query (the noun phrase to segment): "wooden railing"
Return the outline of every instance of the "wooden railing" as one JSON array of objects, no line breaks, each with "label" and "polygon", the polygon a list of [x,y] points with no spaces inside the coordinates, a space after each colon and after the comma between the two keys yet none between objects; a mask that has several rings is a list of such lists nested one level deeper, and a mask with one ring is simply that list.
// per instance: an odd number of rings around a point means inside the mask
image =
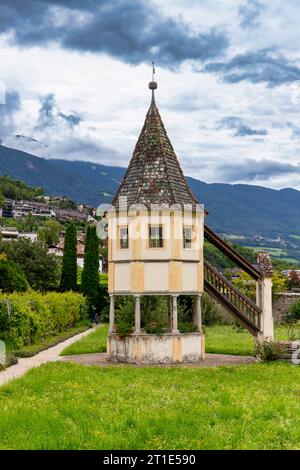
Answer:
[{"label": "wooden railing", "polygon": [[210,294],[218,301],[244,325],[253,335],[257,335],[261,329],[261,309],[250,299],[229,282],[227,278],[214,269],[206,260],[204,263],[204,282],[205,290]]}]

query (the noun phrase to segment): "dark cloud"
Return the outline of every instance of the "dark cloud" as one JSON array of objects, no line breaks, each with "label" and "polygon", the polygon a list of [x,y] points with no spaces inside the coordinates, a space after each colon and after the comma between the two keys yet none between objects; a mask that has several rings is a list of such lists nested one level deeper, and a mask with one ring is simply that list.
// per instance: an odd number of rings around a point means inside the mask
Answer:
[{"label": "dark cloud", "polygon": [[234,130],[234,136],[237,137],[252,136],[256,136],[267,135],[268,131],[265,129],[256,129],[252,128],[246,124],[244,122],[241,118],[230,116],[223,118],[219,123],[217,129],[224,128],[226,128]]},{"label": "dark cloud", "polygon": [[11,135],[15,130],[14,114],[21,108],[20,96],[18,92],[14,90],[7,90],[5,94],[5,103],[0,104],[0,143],[5,138]]},{"label": "dark cloud", "polygon": [[[196,34],[185,24],[179,19],[174,19],[164,16],[150,1],[140,0],[131,3],[126,0],[115,0],[111,2],[107,0],[87,0],[83,1],[75,0],[1,0],[0,7],[0,33],[13,32],[14,43],[23,46],[55,42],[66,48],[94,52],[103,52],[129,63],[136,64],[150,61],[155,57],[160,65],[170,67],[188,60],[205,60],[215,58],[221,55],[228,46],[228,40],[224,33],[214,29]],[[57,15],[57,7],[64,9]]]},{"label": "dark cloud", "polygon": [[50,93],[50,94],[45,95],[40,98],[40,106],[38,120],[34,130],[42,131],[45,130],[49,130],[54,127],[59,127],[62,123],[72,130],[82,122],[82,118],[77,112],[73,112],[69,114],[65,114],[58,109],[54,94]]},{"label": "dark cloud", "polygon": [[275,87],[284,84],[288,84],[300,80],[300,68],[282,54],[277,50],[273,48],[269,48],[237,55],[227,62],[211,62],[204,67],[204,71],[218,73],[222,76],[223,81],[230,83],[237,83],[246,80],[255,83],[266,83],[270,87]]},{"label": "dark cloud", "polygon": [[64,159],[73,160],[80,160],[87,161],[102,162],[105,164],[116,164],[118,165],[125,164],[128,157],[123,156],[117,151],[110,147],[108,147],[101,142],[93,139],[90,137],[70,136],[62,140],[54,142],[49,146],[49,157],[54,158],[60,157]]},{"label": "dark cloud", "polygon": [[222,181],[235,183],[233,182],[244,181],[249,182],[270,180],[275,177],[279,177],[285,175],[300,174],[300,166],[267,160],[263,160],[259,161],[250,159],[246,159],[242,162],[233,164],[227,162],[222,164],[217,167],[218,178]]},{"label": "dark cloud", "polygon": [[256,27],[260,24],[257,20],[260,14],[264,9],[265,7],[262,3],[257,0],[247,0],[246,2],[239,6],[239,13],[241,17],[240,27],[244,28],[252,28]]}]

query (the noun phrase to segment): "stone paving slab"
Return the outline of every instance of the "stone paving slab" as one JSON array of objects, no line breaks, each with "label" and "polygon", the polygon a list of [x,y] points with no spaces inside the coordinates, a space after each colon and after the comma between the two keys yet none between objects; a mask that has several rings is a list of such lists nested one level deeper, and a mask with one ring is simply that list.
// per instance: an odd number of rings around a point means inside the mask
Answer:
[{"label": "stone paving slab", "polygon": [[11,380],[19,377],[23,375],[32,368],[37,367],[45,363],[52,362],[58,360],[60,354],[65,348],[89,334],[94,331],[98,327],[93,327],[66,340],[46,350],[42,351],[34,356],[27,358],[19,358],[17,364],[9,367],[3,371],[0,372],[0,386],[6,383]]},{"label": "stone paving slab", "polygon": [[92,354],[86,354],[67,356],[60,357],[58,361],[77,363],[83,365],[105,367],[113,366],[114,367],[169,367],[193,367],[200,368],[222,366],[227,366],[247,364],[252,364],[257,362],[256,358],[248,356],[241,356],[217,354],[211,354],[207,353],[205,360],[198,363],[190,364],[134,364],[110,362],[106,353],[96,353]]}]

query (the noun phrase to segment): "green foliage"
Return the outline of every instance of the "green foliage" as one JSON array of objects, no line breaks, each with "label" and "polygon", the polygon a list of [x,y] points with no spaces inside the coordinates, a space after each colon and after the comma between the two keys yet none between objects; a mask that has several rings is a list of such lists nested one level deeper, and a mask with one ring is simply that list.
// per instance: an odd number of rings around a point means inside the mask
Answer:
[{"label": "green foliage", "polygon": [[26,291],[29,287],[26,277],[22,269],[17,264],[12,261],[8,261],[3,254],[0,254],[0,291],[7,292],[11,292],[16,291],[21,292]]},{"label": "green foliage", "polygon": [[32,212],[30,212],[26,215],[25,219],[22,220],[22,230],[26,232],[32,232],[37,229],[38,224],[33,215]]},{"label": "green foliage", "polygon": [[164,330],[168,327],[169,298],[165,296],[144,296],[141,300],[141,305],[142,319],[141,323],[147,334],[162,334]]},{"label": "green foliage", "polygon": [[4,253],[7,255],[7,259],[18,264],[25,274],[30,287],[37,290],[46,291],[56,289],[58,285],[58,263],[55,257],[47,253],[47,248],[40,242],[32,242],[26,239],[19,239],[8,242],[0,242],[0,253]]},{"label": "green foliage", "polygon": [[[213,266],[219,269],[234,268],[235,264],[231,261],[223,254],[213,245],[205,240],[204,247],[204,256],[205,260],[209,262]],[[227,244],[234,248],[239,254],[252,263],[256,263],[256,255],[254,250],[247,248],[243,247],[240,245],[233,244],[228,241],[227,240]]]},{"label": "green foliage", "polygon": [[99,240],[97,236],[96,230],[96,226],[88,226],[87,231],[85,243],[84,268],[83,269],[81,281],[81,291],[87,298],[90,317],[93,319],[98,312],[100,307],[99,302],[100,297],[99,278]]},{"label": "green foliage", "polygon": [[272,289],[272,293],[274,297],[277,294],[286,290],[288,282],[286,276],[282,275],[279,271],[275,270],[274,274],[272,277],[272,284],[273,282]]},{"label": "green foliage", "polygon": [[91,324],[87,319],[77,322],[75,325],[69,328],[65,331],[49,336],[45,337],[42,341],[35,344],[26,345],[14,352],[17,357],[31,357],[37,354],[66,340],[91,328]]},{"label": "green foliage", "polygon": [[76,229],[75,225],[72,223],[68,225],[65,236],[63,256],[61,278],[60,283],[60,287],[61,291],[76,291],[77,287],[77,238]]},{"label": "green foliage", "polygon": [[25,199],[29,200],[33,200],[40,196],[44,194],[42,187],[33,188],[21,181],[13,179],[6,175],[4,176],[0,176],[0,196],[10,199],[17,200]]},{"label": "green foliage", "polygon": [[291,306],[288,312],[287,319],[288,322],[300,320],[300,300],[298,300]]},{"label": "green foliage", "polygon": [[238,276],[238,277],[232,279],[232,282],[236,288],[242,292],[250,299],[255,302],[256,300],[256,281],[250,277],[247,273],[241,271]]},{"label": "green foliage", "polygon": [[26,293],[0,294],[0,339],[10,344],[10,349],[19,349],[26,345],[30,345],[38,343],[50,336],[61,332],[73,326],[79,321],[87,318],[87,313],[86,302],[83,296],[79,294],[70,292],[62,294],[53,292],[51,293],[43,294],[31,291]]},{"label": "green foliage", "polygon": [[38,231],[38,235],[39,239],[43,241],[46,246],[48,247],[57,245],[59,238],[61,226],[60,225],[56,220],[47,220],[42,227],[40,227]]},{"label": "green foliage", "polygon": [[115,322],[116,332],[121,336],[126,336],[132,333],[134,329],[135,321],[135,307],[134,300],[132,296],[119,296],[116,298],[115,313]]},{"label": "green foliage", "polygon": [[202,319],[203,325],[209,326],[218,324],[222,323],[222,310],[218,303],[210,296],[208,294],[204,293],[202,297]]},{"label": "green foliage", "polygon": [[284,351],[284,347],[279,343],[275,341],[268,341],[258,342],[257,340],[255,348],[255,355],[265,362],[279,360],[280,356]]}]

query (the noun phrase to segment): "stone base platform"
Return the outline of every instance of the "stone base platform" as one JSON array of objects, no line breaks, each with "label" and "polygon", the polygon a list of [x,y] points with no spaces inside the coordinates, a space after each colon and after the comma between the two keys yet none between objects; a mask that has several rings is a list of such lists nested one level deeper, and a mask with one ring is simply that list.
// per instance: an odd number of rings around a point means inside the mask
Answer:
[{"label": "stone base platform", "polygon": [[109,359],[113,362],[122,362],[140,364],[169,364],[192,363],[196,363],[205,359],[205,334],[198,332],[193,333],[175,334],[168,333],[160,335],[140,333],[142,334],[134,334],[121,338],[115,333],[109,334],[107,338],[107,351]]}]

